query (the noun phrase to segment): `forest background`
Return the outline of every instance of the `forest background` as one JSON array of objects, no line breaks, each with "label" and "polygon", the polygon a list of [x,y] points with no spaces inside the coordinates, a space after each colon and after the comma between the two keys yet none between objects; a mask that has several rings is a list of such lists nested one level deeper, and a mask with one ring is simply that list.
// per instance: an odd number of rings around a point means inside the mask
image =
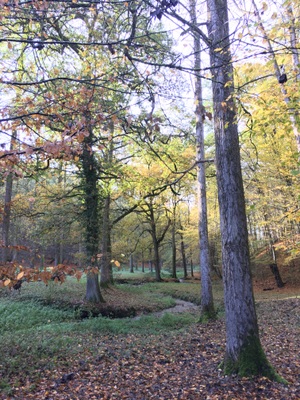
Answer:
[{"label": "forest background", "polygon": [[[125,2],[110,9],[62,4],[58,6],[41,2],[21,12],[18,7],[2,11],[2,47],[1,132],[2,204],[3,260],[34,266],[66,264],[86,265],[89,250],[86,246],[86,234],[98,236],[98,262],[121,266],[144,265],[153,263],[153,234],[160,247],[160,266],[175,271],[176,265],[199,264],[195,128],[193,76],[193,44],[189,31],[168,22],[169,17],[160,18],[154,13],[149,21],[149,8],[140,6],[138,19]],[[235,10],[231,8],[233,55],[242,165],[251,250],[255,250],[265,244],[284,243],[293,258],[298,252],[298,151],[290,116],[298,100],[298,65],[293,62],[298,50],[293,47],[293,34],[297,34],[297,19],[289,16],[292,9],[296,16],[299,9],[289,1],[282,4],[258,4],[258,14],[250,3],[249,10],[234,2]],[[210,90],[210,67],[203,47],[201,77],[204,83],[205,139],[210,254],[212,267],[220,274],[220,233],[214,165],[214,147]],[[99,231],[86,233],[87,209],[94,206],[92,201],[97,202],[97,215],[92,216]],[[284,65],[289,79],[282,90],[274,64]],[[87,204],[88,190],[94,178],[98,195]],[[197,10],[199,22],[206,16],[204,5],[199,2]],[[184,5],[177,5],[176,13],[186,16],[187,10]],[[130,55],[131,36],[135,38]],[[94,176],[88,176],[94,165]],[[131,18],[136,19],[133,29]]]},{"label": "forest background", "polygon": [[[185,278],[199,266],[199,206],[203,193],[198,197],[200,165],[205,165],[209,251],[209,263],[215,277],[222,277],[221,244],[222,230],[219,223],[218,190],[216,179],[214,129],[218,116],[210,91],[216,83],[214,70],[227,67],[209,64],[226,53],[222,44],[213,46],[205,33],[207,10],[204,2],[179,3],[175,1],[143,2],[38,2],[6,4],[2,0],[1,23],[1,169],[3,200],[1,285],[18,289],[24,281],[64,282],[66,275],[87,276],[87,301],[104,301],[98,282],[99,269],[102,288],[112,285],[117,272],[128,269],[132,272],[137,268],[154,270],[156,280],[161,281],[162,270],[168,270],[174,280],[180,274]],[[229,37],[232,57],[228,63],[232,69],[222,86],[231,94],[217,105],[222,113],[235,113],[235,124],[239,129],[239,143],[251,253],[268,248],[276,265],[278,251],[285,251],[285,265],[293,265],[299,253],[299,184],[298,83],[299,78],[298,39],[298,3],[290,2],[233,2],[228,5],[231,31]],[[199,159],[199,120],[204,131],[204,152]],[[202,83],[201,97],[197,90]],[[225,132],[230,124],[225,122]]]}]

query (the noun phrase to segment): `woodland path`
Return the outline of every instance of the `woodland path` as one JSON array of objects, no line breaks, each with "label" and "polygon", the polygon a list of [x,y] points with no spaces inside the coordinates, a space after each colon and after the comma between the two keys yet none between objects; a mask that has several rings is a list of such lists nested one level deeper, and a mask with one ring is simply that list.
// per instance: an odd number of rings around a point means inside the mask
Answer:
[{"label": "woodland path", "polygon": [[[159,311],[148,314],[146,315],[150,315],[154,316],[161,317],[168,313],[175,313],[192,312],[196,312],[200,310],[199,306],[191,302],[186,301],[179,299],[175,299],[175,306]],[[135,317],[132,319],[136,320],[140,319],[144,314]]]}]

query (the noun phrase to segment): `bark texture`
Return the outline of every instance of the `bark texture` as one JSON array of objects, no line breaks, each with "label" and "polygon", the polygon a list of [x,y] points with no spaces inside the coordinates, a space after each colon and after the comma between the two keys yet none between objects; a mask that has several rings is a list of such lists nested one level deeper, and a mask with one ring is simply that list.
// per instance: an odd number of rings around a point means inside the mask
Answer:
[{"label": "bark texture", "polygon": [[[196,157],[198,163],[197,168],[198,192],[198,207],[199,213],[198,228],[199,236],[200,258],[201,286],[201,320],[208,320],[215,317],[215,313],[212,289],[209,256],[209,241],[208,230],[207,207],[206,184],[205,150],[204,145],[204,130],[205,110],[203,105],[202,92],[202,83],[200,75],[201,65],[201,51],[200,38],[198,34],[194,31],[194,49],[195,85],[195,96],[196,108],[195,112],[196,120],[196,140],[197,152]],[[196,13],[196,0],[190,0],[190,12],[192,21],[195,26],[197,24]]]},{"label": "bark texture", "polygon": [[101,278],[100,282],[102,287],[108,286],[113,283],[113,277],[111,259],[111,236],[110,213],[110,208],[111,200],[110,195],[107,195],[104,201],[103,213],[102,224],[102,245],[101,268]]},{"label": "bark texture", "polygon": [[[10,243],[10,232],[11,210],[12,193],[13,187],[13,173],[11,172],[6,176],[4,205],[2,223],[2,239],[3,243],[2,254],[2,260],[4,263],[10,260],[10,251],[9,247]],[[15,139],[16,141],[17,136],[16,132],[13,132],[10,145],[10,150],[14,150]]]},{"label": "bark texture", "polygon": [[208,0],[208,32],[211,43],[210,50],[210,58],[212,70],[212,85],[213,91],[217,178],[220,213],[222,252],[224,292],[226,319],[226,351],[224,363],[224,369],[226,373],[237,373],[244,376],[258,375],[262,374],[274,379],[275,375],[265,356],[260,343],[250,270],[250,263],[244,195],[242,178],[236,112],[233,97],[233,70],[231,61],[228,20],[227,0]]},{"label": "bark texture", "polygon": [[92,149],[92,142],[93,136],[91,131],[89,136],[85,138],[83,145],[83,149],[81,157],[83,172],[83,184],[85,208],[85,241],[87,261],[91,269],[87,276],[86,296],[86,300],[95,303],[104,301],[100,291],[99,280],[97,269],[97,258],[99,243],[99,214],[98,205],[99,199],[97,183],[98,176],[97,175],[97,164]]},{"label": "bark texture", "polygon": [[104,300],[101,293],[99,283],[99,274],[95,272],[91,271],[87,274],[87,276],[86,297],[84,298],[88,301],[94,303],[104,302]]},{"label": "bark texture", "polygon": [[10,253],[9,246],[10,245],[9,238],[10,227],[11,213],[12,189],[13,187],[13,174],[9,173],[6,179],[5,190],[4,206],[2,224],[2,238],[3,242],[2,255],[2,260],[4,263],[9,261],[10,257]]}]

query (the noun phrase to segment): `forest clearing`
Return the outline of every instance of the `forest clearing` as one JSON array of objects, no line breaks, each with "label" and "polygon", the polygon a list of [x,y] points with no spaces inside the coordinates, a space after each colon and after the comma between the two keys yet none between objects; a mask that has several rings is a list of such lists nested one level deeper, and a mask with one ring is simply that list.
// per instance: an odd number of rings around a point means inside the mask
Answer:
[{"label": "forest clearing", "polygon": [[[271,363],[288,384],[273,382],[263,377],[244,378],[224,375],[219,365],[222,361],[225,347],[224,311],[222,285],[218,279],[214,283],[214,295],[218,310],[218,319],[207,323],[199,323],[200,309],[200,284],[198,279],[188,279],[186,283],[174,282],[165,274],[164,282],[156,283],[150,273],[120,273],[115,286],[104,290],[106,303],[99,305],[102,313],[107,316],[90,317],[80,311],[84,294],[84,283],[71,278],[62,284],[52,282],[48,287],[38,282],[23,285],[20,293],[1,288],[0,309],[1,352],[0,373],[0,399],[131,399],[196,399],[247,399],[298,400],[300,396],[300,364],[299,360],[300,344],[300,284],[296,277],[299,266],[283,268],[281,272],[285,284],[284,288],[277,288],[274,278],[268,269],[261,273],[254,286],[261,341]],[[182,309],[180,313],[173,313],[174,298],[184,300],[189,306]],[[191,303],[198,305],[197,309],[189,307]]]}]

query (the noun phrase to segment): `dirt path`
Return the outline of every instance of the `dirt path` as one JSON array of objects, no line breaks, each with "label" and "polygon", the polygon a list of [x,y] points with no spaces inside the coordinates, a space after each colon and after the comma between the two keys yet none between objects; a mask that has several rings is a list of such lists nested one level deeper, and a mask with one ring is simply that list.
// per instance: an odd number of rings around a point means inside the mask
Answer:
[{"label": "dirt path", "polygon": [[[175,299],[175,306],[156,312],[146,315],[158,316],[156,317],[161,317],[167,313],[177,313],[192,312],[196,312],[200,310],[199,306],[193,303],[178,299]],[[140,315],[135,317],[132,319],[136,320],[140,319],[143,315]]]}]

